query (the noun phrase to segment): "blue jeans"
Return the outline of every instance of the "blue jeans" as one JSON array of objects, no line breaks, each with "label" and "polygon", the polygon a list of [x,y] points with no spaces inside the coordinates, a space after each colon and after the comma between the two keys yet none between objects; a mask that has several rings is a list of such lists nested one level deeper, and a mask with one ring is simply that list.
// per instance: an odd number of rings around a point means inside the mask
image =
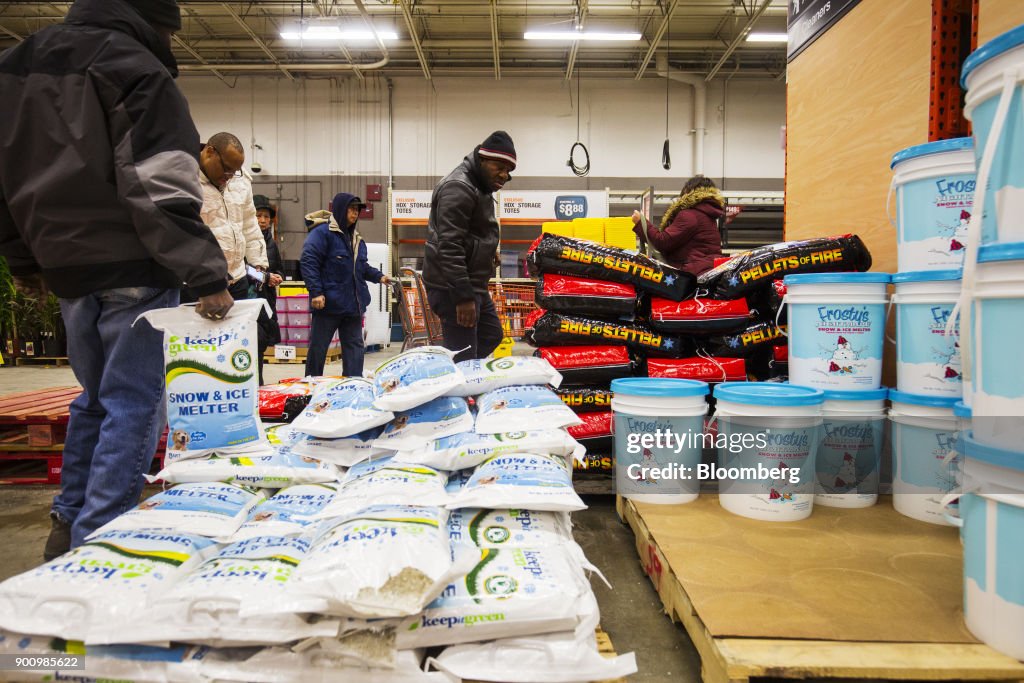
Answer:
[{"label": "blue jeans", "polygon": [[165,425],[163,335],[143,320],[132,326],[139,314],[155,309],[177,306],[179,298],[178,290],[137,287],[102,290],[80,298],[61,299],[61,309],[67,332],[69,360],[83,391],[70,405],[70,418],[64,448],[60,492],[54,499],[52,513],[72,525],[71,548],[79,546],[89,534],[138,503],[144,483],[143,475],[149,471],[160,433]]},{"label": "blue jeans", "polygon": [[343,372],[345,376],[362,377],[364,360],[363,321],[362,316],[324,314],[320,312],[313,311],[305,371],[306,376],[322,376],[329,346],[335,331],[338,332],[341,345]]}]

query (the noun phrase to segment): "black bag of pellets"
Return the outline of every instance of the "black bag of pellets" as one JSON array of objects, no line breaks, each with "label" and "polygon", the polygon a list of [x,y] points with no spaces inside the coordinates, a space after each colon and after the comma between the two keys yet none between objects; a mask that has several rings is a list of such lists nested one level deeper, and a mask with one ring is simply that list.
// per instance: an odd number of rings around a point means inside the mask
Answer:
[{"label": "black bag of pellets", "polygon": [[763,246],[735,256],[724,263],[700,275],[697,285],[702,289],[707,289],[714,298],[727,299],[744,297],[771,281],[789,274],[808,273],[868,271],[872,262],[870,252],[858,236],[849,234],[840,236],[819,238],[779,243]]},{"label": "black bag of pellets", "polygon": [[626,347],[622,345],[607,346],[601,345],[589,345],[585,346],[540,347],[535,354],[547,360],[563,376],[562,387],[577,385],[607,387],[613,379],[632,376],[635,366]]},{"label": "black bag of pellets", "polygon": [[656,332],[640,324],[618,323],[550,312],[546,312],[533,323],[526,333],[525,340],[536,346],[578,345],[595,344],[623,344],[632,350],[646,355],[668,357],[676,357],[682,354],[682,343],[681,339]]},{"label": "black bag of pellets", "polygon": [[549,273],[572,275],[633,285],[639,290],[678,301],[690,295],[695,288],[696,278],[690,274],[671,267],[643,255],[597,243],[545,233],[535,241],[528,252],[527,264],[531,277]]},{"label": "black bag of pellets", "polygon": [[550,311],[612,319],[625,319],[632,320],[635,315],[637,303],[636,288],[632,285],[595,279],[549,273],[540,275],[536,288],[536,303],[541,308]]},{"label": "black bag of pellets", "polygon": [[614,460],[611,453],[593,453],[587,452],[582,459],[573,461],[574,478],[581,476],[610,476],[614,474]]},{"label": "black bag of pellets", "polygon": [[560,397],[565,404],[577,413],[584,413],[610,410],[613,393],[608,389],[591,387],[569,387],[562,389],[557,389],[555,393]]},{"label": "black bag of pellets", "polygon": [[782,324],[787,322],[787,310],[781,305],[787,290],[783,280],[777,279],[772,281],[766,286],[758,289],[747,297],[751,309],[757,312],[757,319],[768,322],[776,322]]},{"label": "black bag of pellets", "polygon": [[748,358],[762,349],[770,349],[774,346],[785,341],[786,326],[777,327],[774,322],[759,321],[749,326],[740,332],[727,335],[715,336],[700,340],[700,346],[704,356],[715,356],[735,358]]}]

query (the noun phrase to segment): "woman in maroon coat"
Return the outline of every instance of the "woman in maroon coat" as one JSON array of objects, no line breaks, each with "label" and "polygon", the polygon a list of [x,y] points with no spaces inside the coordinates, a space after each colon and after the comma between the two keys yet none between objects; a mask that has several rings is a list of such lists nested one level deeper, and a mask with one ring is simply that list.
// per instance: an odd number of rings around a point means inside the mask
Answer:
[{"label": "woman in maroon coat", "polygon": [[[640,236],[659,250],[668,265],[697,276],[713,267],[715,258],[722,256],[720,234],[717,221],[725,214],[725,203],[723,197],[713,182],[701,174],[687,181],[678,198],[671,204],[662,219],[660,227],[649,225],[646,234]],[[635,223],[640,220],[639,212],[634,212],[633,216]],[[640,234],[642,229],[639,224],[633,229]]]}]

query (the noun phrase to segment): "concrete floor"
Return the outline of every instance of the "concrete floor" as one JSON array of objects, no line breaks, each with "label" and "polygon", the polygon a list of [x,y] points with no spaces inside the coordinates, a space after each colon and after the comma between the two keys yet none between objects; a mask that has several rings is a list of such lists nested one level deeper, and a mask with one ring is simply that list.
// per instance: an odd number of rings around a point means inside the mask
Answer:
[{"label": "concrete floor", "polygon": [[[590,509],[574,514],[575,536],[591,562],[600,568],[614,588],[609,590],[596,576],[592,581],[602,614],[602,625],[619,653],[635,652],[640,672],[629,680],[639,683],[654,683],[701,680],[699,658],[684,630],[665,616],[658,596],[640,567],[631,530],[619,521],[610,496],[591,496],[586,499]],[[43,546],[49,530],[48,509],[56,488],[51,486],[0,487],[0,531],[4,539],[4,551],[0,556],[0,581],[41,564]],[[2,367],[0,371],[0,394],[57,386],[76,384],[70,368]],[[264,379],[269,383],[303,374],[301,365],[266,365]],[[366,366],[368,370],[398,351],[394,345],[391,350],[367,355]],[[341,373],[340,362],[325,367],[325,374]]]}]

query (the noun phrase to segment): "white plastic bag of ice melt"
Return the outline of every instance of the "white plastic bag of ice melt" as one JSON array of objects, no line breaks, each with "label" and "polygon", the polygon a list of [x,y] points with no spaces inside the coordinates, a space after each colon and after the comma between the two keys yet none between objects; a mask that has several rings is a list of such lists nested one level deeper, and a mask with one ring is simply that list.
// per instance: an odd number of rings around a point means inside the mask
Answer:
[{"label": "white plastic bag of ice melt", "polygon": [[292,454],[313,458],[347,468],[369,459],[394,454],[392,450],[378,447],[373,443],[383,432],[383,427],[377,427],[355,435],[336,439],[325,439],[299,433],[298,439],[291,444]]},{"label": "white plastic bag of ice melt", "polygon": [[[0,656],[45,658],[53,666],[49,669],[0,669],[0,680],[21,683],[28,681],[75,681],[81,683],[164,683],[168,681],[187,683],[200,683],[199,665],[209,648],[186,645],[162,647],[144,645],[94,646],[47,636],[36,636],[0,631]],[[71,670],[61,661],[68,656],[84,659],[84,668]]]},{"label": "white plastic bag of ice melt", "polygon": [[311,522],[310,517],[321,511],[334,499],[339,485],[335,483],[320,483],[291,486],[280,490],[271,497],[253,508],[244,524],[227,540],[239,541],[258,536],[290,536],[303,534],[310,529]]},{"label": "white plastic bag of ice melt", "polygon": [[91,628],[87,642],[99,644],[134,643],[188,642],[223,647],[288,643],[318,636],[328,637],[338,634],[339,621],[304,618],[295,614],[240,618],[240,607],[257,602],[271,604],[282,599],[297,568],[309,550],[309,539],[291,537],[259,536],[230,544],[187,574],[168,590],[154,594],[127,620],[110,622]]},{"label": "white plastic bag of ice melt", "polygon": [[309,405],[291,424],[296,430],[321,438],[340,438],[354,435],[390,422],[395,416],[390,410],[383,410],[374,406],[374,386],[369,380],[352,377],[320,385],[312,395]]},{"label": "white plastic bag of ice melt", "polygon": [[208,538],[171,531],[111,531],[100,535],[51,562],[11,578],[0,584],[0,628],[29,634],[46,635],[73,640],[86,640],[91,630],[109,623],[123,622],[136,616],[151,596],[163,593],[216,550],[216,543]]},{"label": "white plastic bag of ice melt", "polygon": [[545,359],[532,356],[507,356],[498,358],[477,359],[462,361],[456,364],[465,377],[465,383],[449,391],[447,395],[464,397],[480,395],[499,388],[516,385],[549,385],[558,389],[562,380],[561,374]]},{"label": "white plastic bag of ice melt", "polygon": [[466,508],[450,511],[448,523],[449,535],[453,544],[466,544],[484,548],[497,548],[515,546],[531,548],[562,545],[572,542],[571,523],[567,512],[543,512],[527,510],[497,510]]},{"label": "white plastic bag of ice melt", "polygon": [[384,431],[374,442],[375,446],[396,451],[406,451],[420,448],[427,442],[464,432],[473,431],[473,418],[465,399],[456,397],[440,397],[410,410],[398,413],[393,421],[386,426]]},{"label": "white plastic bag of ice melt", "polygon": [[276,425],[265,427],[265,431],[269,443],[273,446],[292,446],[296,443],[304,440],[306,435],[296,430],[289,424],[276,424]]},{"label": "white plastic bag of ice melt", "polygon": [[464,383],[464,377],[453,361],[454,353],[442,347],[426,346],[404,352],[378,366],[374,373],[374,405],[383,410],[396,411],[407,411],[443,395]]},{"label": "white plastic bag of ice melt", "polygon": [[598,622],[597,602],[591,591],[582,601],[584,607],[581,620],[575,631],[502,639],[484,643],[468,643],[447,648],[435,659],[429,660],[432,665],[458,678],[505,683],[587,683],[591,681],[618,679],[638,672],[634,653],[608,657],[603,656],[598,649],[595,632]]},{"label": "white plastic bag of ice melt", "polygon": [[559,511],[568,512],[586,509],[585,505],[573,488],[571,465],[562,457],[527,453],[511,453],[492,457],[477,467],[470,479],[452,499],[448,505],[449,509],[472,507],[495,509],[524,509],[540,511]]},{"label": "white plastic bag of ice melt", "polygon": [[571,457],[581,461],[586,449],[564,430],[559,429],[536,430],[491,434],[482,434],[474,432],[465,432],[429,442],[417,449],[399,452],[396,457],[405,462],[421,464],[449,471],[471,468],[496,455],[514,452],[526,452]]},{"label": "white plastic bag of ice melt", "polygon": [[442,594],[420,613],[403,620],[397,631],[398,648],[428,647],[572,630],[579,624],[578,605],[585,594],[591,590],[580,561],[570,548],[553,546],[542,548],[520,548],[482,549],[480,562],[462,578],[445,588]]},{"label": "white plastic bag of ice melt", "polygon": [[420,659],[410,651],[399,651],[393,669],[365,668],[351,664],[347,655],[333,653],[319,647],[296,651],[281,646],[257,650],[241,649],[211,650],[204,659],[201,671],[204,681],[216,681],[220,683],[336,683],[340,681],[347,683],[458,683],[450,675],[440,672],[425,673],[420,666]]},{"label": "white plastic bag of ice melt", "polygon": [[349,469],[334,500],[313,517],[319,519],[327,519],[346,516],[372,505],[444,506],[450,500],[446,489],[447,475],[428,467],[403,463],[392,457],[385,457],[380,459],[360,463]]},{"label": "white plastic bag of ice melt", "polygon": [[484,434],[505,433],[512,431],[541,430],[562,428],[582,424],[582,420],[549,388],[542,386],[510,386],[491,391],[478,398],[478,412],[475,424],[475,432]]},{"label": "white plastic bag of ice melt", "polygon": [[153,310],[140,315],[155,328],[164,332],[164,350],[168,430],[166,457],[168,461],[214,454],[267,454],[271,452],[258,412],[257,343],[257,319],[262,309],[270,310],[263,299],[237,301],[223,321],[210,321],[198,316],[192,306]]},{"label": "white plastic bag of ice melt", "polygon": [[228,483],[204,482],[200,483],[187,483],[164,490],[147,499],[131,510],[117,517],[90,535],[90,539],[112,531],[128,531],[144,529],[159,529],[172,530],[179,533],[221,538],[233,534],[265,496],[262,491]]},{"label": "white plastic bag of ice melt", "polygon": [[180,460],[166,466],[156,475],[147,477],[150,481],[160,480],[170,483],[210,482],[217,481],[263,488],[281,488],[301,484],[331,482],[340,480],[342,472],[336,465],[293,453],[290,446],[275,446],[273,454],[260,456],[238,456]]},{"label": "white plastic bag of ice melt", "polygon": [[318,529],[310,552],[299,568],[288,592],[299,610],[309,610],[313,600],[321,602],[316,611],[328,614],[361,618],[394,618],[416,613],[440,593],[444,586],[468,569],[466,558],[470,567],[478,551],[465,551],[460,562],[453,561],[446,525],[447,512],[439,508],[401,505],[375,505],[324,523]]},{"label": "white plastic bag of ice melt", "polygon": [[[395,646],[395,628],[397,620],[364,621],[364,626],[353,628],[343,623],[340,633],[330,637],[311,638],[295,645],[292,649],[297,652],[315,651],[319,650],[328,654],[341,665],[365,667],[375,669],[394,669],[398,660],[398,652]],[[342,620],[347,623],[356,620]]]}]

